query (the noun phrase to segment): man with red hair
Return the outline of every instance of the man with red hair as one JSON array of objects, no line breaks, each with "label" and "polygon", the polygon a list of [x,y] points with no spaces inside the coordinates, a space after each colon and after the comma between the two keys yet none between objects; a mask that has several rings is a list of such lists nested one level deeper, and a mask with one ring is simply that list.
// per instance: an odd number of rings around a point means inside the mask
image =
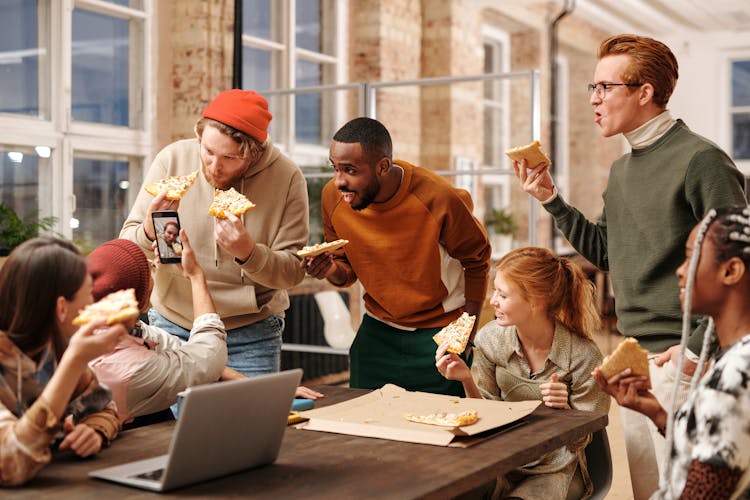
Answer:
[{"label": "man with red hair", "polygon": [[[679,384],[678,400],[684,400],[689,390],[689,375],[694,371],[703,336],[703,327],[695,328],[689,342],[690,354],[684,374],[676,374],[681,330],[680,292],[675,272],[682,261],[689,232],[709,209],[727,205],[746,205],[742,175],[726,154],[714,144],[690,130],[682,120],[672,118],[667,106],[678,77],[678,61],[666,45],[651,38],[625,34],[611,37],[601,43],[593,82],[589,86],[595,122],[605,138],[622,134],[632,149],[611,165],[601,220],[593,222],[563,200],[555,187],[547,165],[513,164],[522,188],[540,201],[573,246],[596,266],[610,272],[615,298],[618,330],[625,336],[637,338],[640,344],[651,352],[650,375],[656,397],[667,407],[673,385]],[[625,409],[621,412],[635,499],[648,498],[658,485],[658,463],[664,456],[664,441],[650,421],[638,413]]]}]

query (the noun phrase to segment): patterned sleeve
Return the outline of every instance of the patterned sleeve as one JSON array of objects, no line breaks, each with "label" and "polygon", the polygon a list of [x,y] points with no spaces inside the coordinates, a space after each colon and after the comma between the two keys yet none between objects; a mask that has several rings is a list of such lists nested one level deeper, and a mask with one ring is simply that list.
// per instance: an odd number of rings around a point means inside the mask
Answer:
[{"label": "patterned sleeve", "polygon": [[99,432],[103,439],[103,445],[108,445],[117,435],[121,427],[120,421],[117,415],[116,406],[112,399],[110,390],[99,384],[94,372],[89,368],[82,374],[72,399],[65,412],[72,414],[75,422],[84,424]]},{"label": "patterned sleeve", "polygon": [[681,421],[680,428],[676,425],[675,432],[685,431],[688,438],[693,444],[689,471],[695,474],[706,470],[691,466],[695,461],[711,466],[715,475],[720,467],[740,476],[746,473],[750,467],[750,427],[746,418],[750,413],[750,380],[747,376],[750,371],[750,336],[746,336],[728,351],[713,370],[706,375],[704,383],[697,392],[694,405],[694,423]]},{"label": "patterned sleeve", "polygon": [[679,498],[686,500],[692,499],[721,498],[729,498],[733,495],[734,490],[742,475],[742,472],[738,470],[732,470],[725,467],[703,463],[693,459],[690,465],[688,472],[684,489]]},{"label": "patterned sleeve", "polygon": [[40,397],[24,414],[20,419],[15,416],[4,406],[0,405],[0,486],[21,485],[36,475],[51,459],[50,445],[59,427],[58,419],[45,401]]}]

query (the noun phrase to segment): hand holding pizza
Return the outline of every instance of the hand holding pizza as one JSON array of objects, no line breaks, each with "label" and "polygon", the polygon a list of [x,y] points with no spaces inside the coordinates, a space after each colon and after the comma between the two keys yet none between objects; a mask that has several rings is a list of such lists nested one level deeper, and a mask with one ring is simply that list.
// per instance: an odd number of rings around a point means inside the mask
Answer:
[{"label": "hand holding pizza", "polygon": [[234,215],[230,212],[226,212],[226,218],[216,218],[215,237],[218,244],[234,257],[241,261],[246,261],[249,257],[255,248],[255,243],[240,218]]},{"label": "hand holding pizza", "polygon": [[121,323],[117,323],[110,326],[106,326],[107,318],[101,317],[84,324],[70,339],[68,346],[63,356],[69,356],[85,364],[101,355],[111,352],[116,346],[121,337],[127,335],[127,331]]},{"label": "hand holding pizza", "polygon": [[552,374],[550,382],[540,384],[540,388],[542,395],[542,400],[546,406],[553,408],[566,409],[570,409],[568,402],[568,389],[566,384],[559,382],[558,375],[556,374]]},{"label": "hand holding pizza", "polygon": [[549,170],[550,165],[543,163],[534,166],[528,165],[527,160],[523,159],[521,162],[513,161],[513,167],[517,177],[523,190],[535,198],[540,201],[547,201],[554,193],[554,183]]},{"label": "hand holding pizza", "polygon": [[472,380],[471,371],[465,362],[456,353],[448,352],[451,341],[447,340],[438,346],[435,357],[437,370],[448,380],[454,380],[462,382]]},{"label": "hand holding pizza", "polygon": [[615,398],[619,405],[640,412],[649,417],[653,420],[655,416],[664,411],[657,399],[649,390],[651,387],[649,378],[643,375],[633,375],[631,367],[606,378],[600,367],[596,368],[592,374],[599,387],[605,392]]},{"label": "hand holding pizza", "polygon": [[303,257],[302,262],[302,266],[309,275],[317,279],[325,279],[331,276],[336,272],[337,268],[332,255],[328,251],[314,256]]},{"label": "hand holding pizza", "polygon": [[156,241],[156,234],[152,218],[152,212],[168,210],[178,210],[179,206],[179,200],[170,200],[166,199],[167,193],[166,189],[158,193],[153,199],[148,208],[143,221],[143,226],[147,237],[152,241]]}]

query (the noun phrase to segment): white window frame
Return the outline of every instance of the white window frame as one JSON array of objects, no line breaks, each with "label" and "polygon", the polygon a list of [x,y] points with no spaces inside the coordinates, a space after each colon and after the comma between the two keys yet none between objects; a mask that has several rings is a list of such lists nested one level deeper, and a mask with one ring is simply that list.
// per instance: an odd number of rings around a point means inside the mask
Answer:
[{"label": "white window frame", "polygon": [[750,106],[734,107],[732,103],[732,64],[737,61],[750,61],[750,51],[742,51],[732,51],[727,53],[724,64],[725,69],[722,73],[722,80],[720,86],[726,94],[722,101],[724,105],[719,107],[722,108],[719,130],[719,136],[723,138],[722,142],[724,148],[727,153],[733,160],[744,176],[750,177],[750,160],[746,159],[742,160],[733,158],[734,145],[733,140],[734,132],[732,122],[732,118],[735,113],[742,112],[750,112]]},{"label": "white window frame", "polygon": [[[129,173],[131,185],[128,202],[132,205],[142,180],[145,165],[152,157],[152,123],[155,117],[154,103],[150,96],[156,94],[152,55],[154,43],[153,0],[143,0],[143,10],[125,7],[102,0],[50,0],[39,4],[39,20],[49,18],[49,34],[40,33],[40,41],[48,42],[50,54],[40,56],[40,64],[47,60],[50,65],[49,79],[40,78],[40,107],[49,100],[49,118],[45,119],[9,114],[0,114],[0,134],[2,146],[45,146],[51,148],[51,193],[39,192],[41,215],[52,215],[58,219],[53,231],[69,239],[73,234],[69,222],[73,216],[76,205],[73,182],[73,161],[76,156],[97,157],[121,161],[126,157],[130,163]],[[136,128],[73,121],[71,116],[72,12],[76,8],[124,19],[140,19],[142,23],[142,36],[131,36],[130,59],[130,91],[131,113],[140,112],[140,126]]]},{"label": "white window frame", "polygon": [[[481,30],[482,34],[483,44],[492,44],[501,49],[500,67],[494,72],[505,73],[510,72],[511,43],[510,35],[506,32],[490,26],[484,25]],[[510,87],[507,81],[501,81],[500,99],[502,103],[500,107],[506,111],[502,115],[502,132],[500,137],[485,137],[484,140],[499,141],[498,152],[508,149],[510,141],[510,115],[509,111],[510,99]],[[480,216],[481,221],[489,208],[506,208],[510,202],[511,176],[498,174],[484,174],[481,181],[486,188],[497,189],[501,191],[501,197],[506,203],[506,207],[482,207],[484,212]],[[486,168],[509,167],[506,163],[499,165],[482,165]],[[483,95],[483,102],[485,106],[492,105]],[[504,162],[504,154],[500,159]]]},{"label": "white window frame", "polygon": [[[275,0],[271,2],[271,35],[276,40],[269,40],[242,33],[242,46],[271,52],[271,70],[270,75],[271,89],[253,89],[262,93],[267,90],[292,89],[296,87],[296,61],[306,61],[328,65],[334,80],[330,84],[339,84],[345,82],[347,77],[346,62],[347,47],[346,42],[346,24],[348,4],[347,0],[320,0],[323,8],[321,31],[327,26],[335,27],[336,31],[331,42],[331,53],[322,53],[296,47],[296,0]],[[297,143],[296,139],[295,122],[295,94],[274,95],[269,100],[277,127],[273,142],[302,165],[319,163],[328,157],[328,144]],[[324,131],[333,128],[329,125],[340,123],[346,105],[346,96],[341,92],[321,92],[322,102],[321,126]],[[326,75],[326,67],[322,72]]]}]

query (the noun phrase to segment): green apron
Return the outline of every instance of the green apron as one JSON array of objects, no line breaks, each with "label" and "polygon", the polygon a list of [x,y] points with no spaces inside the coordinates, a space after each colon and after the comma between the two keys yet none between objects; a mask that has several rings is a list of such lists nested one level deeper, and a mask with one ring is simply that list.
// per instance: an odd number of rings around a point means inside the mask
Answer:
[{"label": "green apron", "polygon": [[465,396],[462,384],[457,381],[447,380],[440,374],[435,366],[435,353],[438,347],[432,338],[441,328],[423,328],[412,331],[401,330],[381,322],[365,314],[354,341],[350,348],[350,387],[357,388],[377,389],[388,383],[394,384],[410,391],[417,391],[459,396]]}]

